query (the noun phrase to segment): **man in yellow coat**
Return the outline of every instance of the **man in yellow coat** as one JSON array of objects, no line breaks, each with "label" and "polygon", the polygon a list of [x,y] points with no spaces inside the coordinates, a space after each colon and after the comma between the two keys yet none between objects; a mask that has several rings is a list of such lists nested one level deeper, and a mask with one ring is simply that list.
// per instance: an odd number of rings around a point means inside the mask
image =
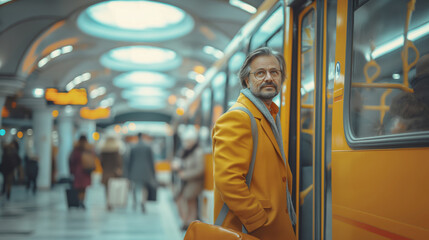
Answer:
[{"label": "man in yellow coat", "polygon": [[282,56],[272,52],[270,48],[265,47],[257,49],[248,55],[239,73],[240,80],[243,88],[236,102],[231,108],[244,107],[251,111],[255,119],[258,131],[258,141],[253,173],[250,188],[246,185],[245,178],[248,171],[252,156],[253,144],[251,122],[247,113],[240,110],[229,111],[222,115],[216,122],[212,133],[213,143],[214,174],[215,190],[215,204],[214,211],[215,221],[224,203],[230,208],[221,226],[241,231],[245,227],[249,234],[260,239],[278,240],[291,240],[296,238],[292,225],[295,221],[295,214],[290,194],[288,189],[292,189],[292,175],[285,156],[281,137],[280,120],[278,115],[279,107],[271,101],[279,92],[280,87],[285,75],[285,64]]}]

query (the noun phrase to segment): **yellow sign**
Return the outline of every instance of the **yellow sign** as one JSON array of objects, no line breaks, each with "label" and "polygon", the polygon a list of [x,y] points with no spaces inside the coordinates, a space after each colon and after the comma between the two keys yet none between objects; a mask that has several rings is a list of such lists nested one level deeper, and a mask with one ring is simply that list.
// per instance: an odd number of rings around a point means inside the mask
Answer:
[{"label": "yellow sign", "polygon": [[50,102],[57,105],[86,105],[88,101],[87,97],[87,93],[85,89],[84,88],[78,89],[73,89],[68,92],[58,92],[58,89],[52,88],[47,88],[45,92],[45,99]]},{"label": "yellow sign", "polygon": [[84,107],[80,109],[80,116],[85,119],[95,120],[98,119],[104,119],[109,117],[110,115],[110,108],[103,108],[89,109],[88,107]]}]

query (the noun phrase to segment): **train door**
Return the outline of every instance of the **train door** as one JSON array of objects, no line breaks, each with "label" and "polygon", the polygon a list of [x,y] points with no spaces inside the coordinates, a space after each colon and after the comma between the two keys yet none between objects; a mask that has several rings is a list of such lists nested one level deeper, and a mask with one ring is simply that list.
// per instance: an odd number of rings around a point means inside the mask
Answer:
[{"label": "train door", "polygon": [[429,184],[427,180],[429,165],[429,11],[429,0],[404,0],[398,1],[378,0],[338,1],[336,65],[333,107],[332,158],[332,193],[333,239],[429,239],[429,209],[427,205],[429,201]]},{"label": "train door", "polygon": [[313,239],[313,229],[314,197],[313,191],[314,185],[313,167],[314,147],[314,129],[315,108],[314,104],[315,98],[314,90],[316,79],[315,73],[316,67],[316,9],[316,2],[314,2],[302,10],[298,15],[298,34],[297,71],[297,171],[297,181],[299,191],[297,195],[299,222],[297,225],[297,233],[298,239]]},{"label": "train door", "polygon": [[332,100],[335,42],[335,23],[336,1],[320,0],[304,6],[293,6],[297,31],[295,36],[297,49],[293,73],[296,72],[296,93],[291,95],[296,97],[295,106],[296,112],[296,126],[296,202],[299,219],[296,230],[298,239],[331,239],[331,217],[330,164],[331,154],[330,147],[332,114]]}]

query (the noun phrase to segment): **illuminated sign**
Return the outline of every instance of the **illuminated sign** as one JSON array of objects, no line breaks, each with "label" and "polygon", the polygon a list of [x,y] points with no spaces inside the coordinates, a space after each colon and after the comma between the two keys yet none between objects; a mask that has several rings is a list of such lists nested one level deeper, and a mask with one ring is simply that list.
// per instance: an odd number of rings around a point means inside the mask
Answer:
[{"label": "illuminated sign", "polygon": [[102,108],[100,107],[95,109],[91,109],[87,107],[84,107],[80,109],[80,116],[85,119],[95,120],[98,119],[104,119],[109,117],[110,115],[110,108]]},{"label": "illuminated sign", "polygon": [[88,102],[87,94],[86,89],[83,88],[79,89],[72,89],[68,92],[58,92],[58,89],[52,88],[47,88],[45,91],[45,98],[48,102],[49,104],[62,105],[86,105]]}]

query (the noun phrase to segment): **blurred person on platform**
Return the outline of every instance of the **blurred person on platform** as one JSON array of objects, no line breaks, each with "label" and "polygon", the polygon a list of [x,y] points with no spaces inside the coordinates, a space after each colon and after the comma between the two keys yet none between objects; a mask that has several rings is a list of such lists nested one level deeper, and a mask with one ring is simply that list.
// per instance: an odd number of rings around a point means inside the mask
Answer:
[{"label": "blurred person on platform", "polygon": [[182,230],[186,230],[191,222],[198,219],[198,197],[204,187],[204,156],[202,148],[198,145],[198,133],[194,126],[188,126],[181,136],[183,148],[182,154],[180,158],[180,163],[173,164],[174,171],[176,170],[181,181],[181,187],[176,198],[176,202],[183,225],[182,226]]},{"label": "blurred person on platform", "polygon": [[26,153],[25,157],[26,167],[25,166],[26,172],[26,179],[27,177],[26,187],[27,191],[29,191],[31,187],[32,189],[33,194],[36,194],[37,188],[37,179],[39,167],[39,159],[36,153],[35,149],[33,136],[28,135],[30,136],[27,137],[25,148],[26,148]]},{"label": "blurred person on platform", "polygon": [[89,156],[93,157],[94,164],[95,166],[95,155],[94,148],[87,140],[86,135],[81,135],[78,141],[75,145],[70,155],[69,159],[70,171],[73,175],[73,188],[77,190],[79,200],[79,204],[81,208],[85,208],[84,202],[85,198],[86,189],[91,183],[91,174],[92,170],[84,167],[84,160],[85,156]]},{"label": "blurred person on platform", "polygon": [[142,197],[141,206],[142,212],[145,213],[146,209],[145,204],[148,198],[150,189],[156,189],[158,185],[156,179],[154,163],[153,151],[149,144],[145,141],[149,141],[149,136],[139,133],[137,134],[138,139],[138,143],[133,146],[130,151],[129,156],[127,169],[128,177],[132,184],[133,200],[133,208],[136,209],[137,207],[137,192],[140,188],[142,192]]},{"label": "blurred person on platform", "polygon": [[3,148],[2,161],[0,165],[0,171],[3,175],[3,181],[2,194],[6,194],[6,199],[10,201],[11,193],[11,188],[14,181],[15,175],[15,170],[19,167],[21,163],[21,159],[18,153],[19,149],[19,145],[17,141],[15,140],[11,140],[13,141],[8,144],[6,144]]},{"label": "blurred person on platform", "polygon": [[[110,178],[121,177],[122,175],[122,166],[121,147],[120,142],[114,137],[108,136],[105,141],[101,148],[100,154],[100,158],[101,164],[103,170],[101,183],[105,186],[106,190],[106,196],[108,196],[108,182]],[[107,202],[107,208],[109,211],[113,209]]]}]

